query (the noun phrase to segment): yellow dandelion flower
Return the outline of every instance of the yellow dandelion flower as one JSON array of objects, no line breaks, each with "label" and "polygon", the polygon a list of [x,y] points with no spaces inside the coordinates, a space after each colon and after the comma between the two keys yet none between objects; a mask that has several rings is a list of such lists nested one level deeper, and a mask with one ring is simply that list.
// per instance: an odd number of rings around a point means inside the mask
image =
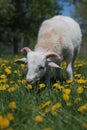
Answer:
[{"label": "yellow dandelion flower", "polygon": [[83,111],[87,110],[87,104],[84,105],[79,107],[78,110],[79,112],[83,112]]},{"label": "yellow dandelion flower", "polygon": [[29,84],[25,87],[28,89],[32,89],[32,85],[30,84]]},{"label": "yellow dandelion flower", "polygon": [[46,85],[44,83],[40,83],[42,84],[39,84],[39,88],[45,88]]},{"label": "yellow dandelion flower", "polygon": [[52,85],[54,86],[52,87],[58,87],[56,88],[60,87],[60,84],[56,83]]},{"label": "yellow dandelion flower", "polygon": [[26,82],[26,80],[21,80],[22,84],[25,84]]},{"label": "yellow dandelion flower", "polygon": [[8,87],[8,92],[13,92],[15,89],[15,87],[10,87],[9,89]]},{"label": "yellow dandelion flower", "polygon": [[49,101],[45,101],[47,102],[41,104],[41,105],[38,106],[37,110],[42,109],[49,106],[51,103],[50,99]]},{"label": "yellow dandelion flower", "polygon": [[13,101],[9,103],[8,107],[11,109],[16,109],[16,107],[17,107],[15,102]]},{"label": "yellow dandelion flower", "polygon": [[21,83],[23,81],[19,80],[18,79],[18,83]]},{"label": "yellow dandelion flower", "polygon": [[71,93],[71,89],[67,88],[62,90],[64,91],[63,92],[68,95]]},{"label": "yellow dandelion flower", "polygon": [[63,98],[65,101],[69,101],[69,95],[65,94],[63,94]]},{"label": "yellow dandelion flower", "polygon": [[71,80],[67,80],[66,83],[72,83],[73,81],[73,79],[69,79]]},{"label": "yellow dandelion flower", "polygon": [[74,105],[70,102],[67,102],[66,104],[67,106],[71,106]]},{"label": "yellow dandelion flower", "polygon": [[56,89],[62,90],[64,87],[57,83],[53,84],[53,87],[58,88]]},{"label": "yellow dandelion flower", "polygon": [[57,103],[52,106],[51,113],[52,115],[56,115],[56,110],[61,107],[61,103],[59,102]]},{"label": "yellow dandelion flower", "polygon": [[25,64],[22,64],[20,65],[23,70],[25,68]]},{"label": "yellow dandelion flower", "polygon": [[9,68],[5,68],[5,72],[8,74],[11,74],[12,73],[10,68],[8,67]]},{"label": "yellow dandelion flower", "polygon": [[10,122],[7,118],[0,116],[0,129],[2,129],[7,128],[10,124]]},{"label": "yellow dandelion flower", "polygon": [[0,82],[1,83],[6,83],[7,81],[6,77],[5,79],[1,79]]},{"label": "yellow dandelion flower", "polygon": [[14,74],[18,74],[18,70],[14,70],[13,74],[14,72]]},{"label": "yellow dandelion flower", "polygon": [[76,81],[77,83],[82,84],[87,83],[87,81],[81,78],[82,79],[79,79]]},{"label": "yellow dandelion flower", "polygon": [[79,97],[80,98],[75,98],[74,102],[77,103],[78,103],[82,101],[83,100]]},{"label": "yellow dandelion flower", "polygon": [[6,65],[5,64],[1,64],[1,68],[6,67]]},{"label": "yellow dandelion flower", "polygon": [[82,67],[83,65],[83,63],[80,63],[79,62],[78,67]]},{"label": "yellow dandelion flower", "polygon": [[87,86],[83,86],[83,88],[87,89]]},{"label": "yellow dandelion flower", "polygon": [[2,91],[6,90],[6,86],[4,85],[2,86],[0,86],[0,91]]},{"label": "yellow dandelion flower", "polygon": [[48,106],[46,109],[45,107],[44,114],[44,115],[50,112],[50,108]]},{"label": "yellow dandelion flower", "polygon": [[43,117],[39,115],[35,117],[35,121],[39,123],[41,123],[43,121]]},{"label": "yellow dandelion flower", "polygon": [[3,74],[3,75],[0,76],[1,79],[6,79],[7,77],[7,76]]},{"label": "yellow dandelion flower", "polygon": [[75,77],[80,78],[81,78],[81,74],[75,74]]},{"label": "yellow dandelion flower", "polygon": [[19,89],[19,86],[18,85],[8,88],[8,92],[12,92],[16,90],[17,89]]},{"label": "yellow dandelion flower", "polygon": [[83,87],[79,87],[78,86],[77,91],[79,94],[83,93],[84,89]]},{"label": "yellow dandelion flower", "polygon": [[14,120],[14,117],[12,113],[8,113],[6,116],[6,117],[9,121]]}]

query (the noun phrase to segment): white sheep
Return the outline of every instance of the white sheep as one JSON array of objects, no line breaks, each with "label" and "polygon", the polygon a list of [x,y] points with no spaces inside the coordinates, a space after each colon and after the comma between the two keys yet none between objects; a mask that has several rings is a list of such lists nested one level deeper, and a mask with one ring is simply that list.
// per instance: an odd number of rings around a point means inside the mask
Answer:
[{"label": "white sheep", "polygon": [[23,62],[27,64],[28,71],[26,77],[26,79],[28,83],[35,83],[37,78],[42,78],[44,75],[46,79],[47,84],[50,80],[51,74],[51,68],[49,67],[55,67],[56,69],[56,77],[60,76],[59,75],[59,71],[61,67],[58,65],[57,64],[57,63],[60,64],[61,61],[65,60],[67,64],[66,70],[68,75],[69,80],[70,79],[73,79],[73,65],[77,55],[80,49],[81,39],[81,30],[79,24],[71,18],[66,16],[59,15],[44,21],[41,26],[38,35],[37,43],[33,52],[29,47],[25,47],[21,50],[22,52],[25,51],[27,52],[27,58],[18,59],[16,62],[20,63],[24,63]]}]

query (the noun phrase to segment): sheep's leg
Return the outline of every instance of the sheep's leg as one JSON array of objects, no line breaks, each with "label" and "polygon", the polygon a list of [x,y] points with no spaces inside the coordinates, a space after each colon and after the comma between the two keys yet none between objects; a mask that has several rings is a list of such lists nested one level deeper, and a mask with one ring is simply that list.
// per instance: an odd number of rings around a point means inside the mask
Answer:
[{"label": "sheep's leg", "polygon": [[56,68],[56,81],[58,79],[59,81],[61,77],[60,76],[60,68]]},{"label": "sheep's leg", "polygon": [[73,70],[72,66],[72,62],[73,61],[67,63],[67,68],[66,71],[67,69],[67,74],[69,79],[73,79]]},{"label": "sheep's leg", "polygon": [[67,74],[69,79],[73,79],[73,67],[74,57],[74,53],[72,52],[74,52],[73,48],[70,52],[70,54],[69,52],[66,58],[67,67],[66,68]]},{"label": "sheep's leg", "polygon": [[72,62],[72,68],[74,72],[74,62],[80,50],[80,46],[74,50],[74,54]]},{"label": "sheep's leg", "polygon": [[51,73],[51,68],[48,68],[46,72],[46,80],[45,81],[47,85],[50,85]]}]

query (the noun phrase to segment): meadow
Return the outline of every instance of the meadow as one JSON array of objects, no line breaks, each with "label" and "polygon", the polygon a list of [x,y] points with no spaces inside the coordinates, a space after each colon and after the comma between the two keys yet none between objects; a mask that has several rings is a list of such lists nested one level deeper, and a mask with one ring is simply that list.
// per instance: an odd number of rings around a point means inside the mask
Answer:
[{"label": "meadow", "polygon": [[[54,82],[52,80],[50,86],[46,86],[46,84],[45,84],[38,79],[37,80],[38,83],[35,85],[30,85],[26,84],[25,78],[26,74],[26,68],[24,64],[18,65],[14,63],[15,58],[16,59],[20,57],[18,56],[12,56],[8,55],[10,56],[2,56],[2,58],[0,58],[0,129],[3,130],[83,130],[87,129],[87,58],[84,54],[84,56],[80,55],[77,59],[74,66],[74,79],[73,81],[69,80],[68,79]],[[65,70],[66,66],[64,62],[60,65],[64,68],[61,73],[62,77],[66,78]]]}]

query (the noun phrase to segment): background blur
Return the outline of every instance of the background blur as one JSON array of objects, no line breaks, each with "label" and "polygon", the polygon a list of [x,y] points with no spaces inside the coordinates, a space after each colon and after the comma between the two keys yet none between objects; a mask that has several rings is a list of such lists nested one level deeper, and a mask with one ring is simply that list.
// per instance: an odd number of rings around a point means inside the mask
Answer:
[{"label": "background blur", "polygon": [[17,54],[22,47],[27,46],[28,46],[33,49],[35,44],[36,44],[38,31],[41,24],[43,20],[50,18],[55,15],[61,14],[69,16],[75,19],[80,25],[82,30],[83,38],[81,52],[82,54],[86,54],[87,52],[87,11],[87,0],[0,0],[0,56],[3,54]]}]

